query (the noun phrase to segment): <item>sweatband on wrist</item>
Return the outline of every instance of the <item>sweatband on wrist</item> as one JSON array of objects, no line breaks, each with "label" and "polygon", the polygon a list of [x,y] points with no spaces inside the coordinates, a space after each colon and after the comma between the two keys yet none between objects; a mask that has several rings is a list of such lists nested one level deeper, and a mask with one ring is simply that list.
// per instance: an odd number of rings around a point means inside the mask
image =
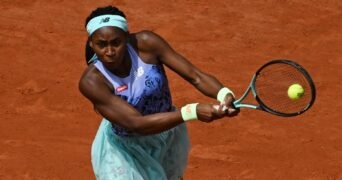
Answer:
[{"label": "sweatband on wrist", "polygon": [[229,89],[226,87],[222,87],[224,88],[221,88],[217,95],[217,100],[222,103],[223,102],[224,102],[226,95],[230,93],[233,97],[235,97],[234,93]]},{"label": "sweatband on wrist", "polygon": [[86,27],[89,36],[90,36],[98,29],[102,27],[109,26],[117,27],[121,29],[126,32],[128,31],[128,28],[126,19],[124,17],[117,15],[102,15],[94,18],[89,21]]},{"label": "sweatband on wrist", "polygon": [[199,119],[197,117],[197,112],[196,108],[198,104],[199,103],[191,103],[193,104],[188,104],[182,107],[181,110],[182,119],[185,121],[195,120]]}]

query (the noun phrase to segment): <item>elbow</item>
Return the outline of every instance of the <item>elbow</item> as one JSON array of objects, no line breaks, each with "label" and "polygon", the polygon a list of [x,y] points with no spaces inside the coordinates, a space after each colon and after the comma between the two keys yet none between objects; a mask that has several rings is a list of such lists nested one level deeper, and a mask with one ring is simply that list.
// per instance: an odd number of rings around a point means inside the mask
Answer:
[{"label": "elbow", "polygon": [[157,133],[160,131],[157,125],[151,121],[148,120],[143,118],[140,116],[129,116],[131,117],[122,118],[126,120],[124,121],[110,121],[112,122],[123,128],[130,133],[135,133],[141,135],[149,135]]},{"label": "elbow", "polygon": [[143,132],[142,128],[140,124],[135,122],[133,122],[129,124],[127,128],[129,131],[139,134],[143,134]]},{"label": "elbow", "polygon": [[151,135],[162,132],[163,131],[167,130],[168,129],[155,128],[158,126],[152,126],[147,124],[135,123],[130,126],[130,131],[134,132],[135,133],[143,136],[150,135]]},{"label": "elbow", "polygon": [[153,134],[153,133],[149,131],[150,130],[143,125],[144,124],[139,123],[139,121],[132,121],[128,122],[129,123],[123,125],[124,128],[130,132],[135,133],[142,135],[148,135]]},{"label": "elbow", "polygon": [[152,130],[148,128],[140,125],[135,125],[131,126],[131,130],[130,128],[131,131],[140,135],[150,135],[155,133],[157,132],[150,131]]}]

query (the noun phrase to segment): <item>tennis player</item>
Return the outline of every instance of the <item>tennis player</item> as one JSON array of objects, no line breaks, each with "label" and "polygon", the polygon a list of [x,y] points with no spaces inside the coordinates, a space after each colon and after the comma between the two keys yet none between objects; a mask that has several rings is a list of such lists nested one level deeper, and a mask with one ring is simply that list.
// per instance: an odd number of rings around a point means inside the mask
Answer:
[{"label": "tennis player", "polygon": [[[189,144],[186,122],[196,120],[204,122],[210,122],[224,117],[237,115],[239,111],[232,107],[233,95],[232,91],[222,85],[216,78],[201,71],[173,49],[163,38],[151,31],[143,31],[135,33],[129,33],[126,15],[117,8],[112,6],[96,8],[87,18],[85,25],[89,36],[87,41],[86,52],[88,67],[84,72],[79,82],[80,92],[94,105],[94,109],[104,117],[92,145],[91,157],[93,169],[97,180],[143,180],[182,179],[183,174],[188,160]],[[178,74],[205,95],[217,99],[217,104],[189,103],[178,109],[174,108],[164,67],[168,67]]]}]

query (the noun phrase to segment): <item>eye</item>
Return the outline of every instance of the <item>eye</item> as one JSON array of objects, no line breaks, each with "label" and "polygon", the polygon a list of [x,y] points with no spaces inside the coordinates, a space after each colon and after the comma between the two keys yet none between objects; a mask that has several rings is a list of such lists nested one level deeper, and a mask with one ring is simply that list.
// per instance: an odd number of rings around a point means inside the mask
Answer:
[{"label": "eye", "polygon": [[116,47],[120,46],[122,42],[121,39],[115,39],[109,43],[111,44],[111,45]]},{"label": "eye", "polygon": [[98,48],[103,48],[107,46],[107,43],[104,41],[97,41],[96,44],[96,46],[100,47]]}]

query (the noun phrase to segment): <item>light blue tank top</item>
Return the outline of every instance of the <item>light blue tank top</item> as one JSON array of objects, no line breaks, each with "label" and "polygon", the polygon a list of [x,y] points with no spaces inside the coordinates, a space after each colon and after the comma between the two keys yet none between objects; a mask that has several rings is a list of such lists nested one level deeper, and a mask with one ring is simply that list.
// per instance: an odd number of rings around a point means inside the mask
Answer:
[{"label": "light blue tank top", "polygon": [[[98,59],[94,64],[96,67],[106,78],[114,87],[114,94],[122,99],[126,101],[139,111],[142,115],[146,115],[155,113],[172,111],[172,100],[168,84],[168,82],[163,66],[160,64],[147,64],[143,62],[130,44],[127,44],[127,48],[132,62],[129,77],[121,78],[111,73]],[[114,133],[121,136],[137,136],[137,135],[113,123],[112,124]]]}]

